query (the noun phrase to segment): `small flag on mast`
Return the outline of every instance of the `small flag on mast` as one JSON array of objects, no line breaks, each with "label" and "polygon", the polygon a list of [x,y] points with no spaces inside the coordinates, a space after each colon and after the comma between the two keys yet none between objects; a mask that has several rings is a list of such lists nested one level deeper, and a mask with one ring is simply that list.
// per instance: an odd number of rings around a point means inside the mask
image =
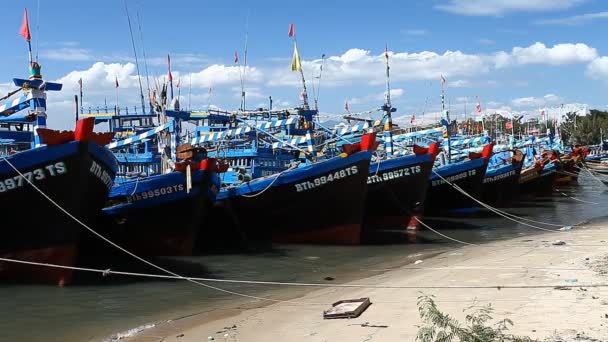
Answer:
[{"label": "small flag on mast", "polygon": [[410,121],[410,122],[412,125],[415,120],[415,114],[412,114]]},{"label": "small flag on mast", "polygon": [[81,77],[78,81],[79,87],[81,92],[82,90],[82,79]]},{"label": "small flag on mast", "polygon": [[167,58],[168,74],[168,78],[169,82],[172,82],[173,80],[171,71],[171,67],[170,56],[168,53]]},{"label": "small flag on mast", "polygon": [[288,37],[289,35],[289,37],[293,37],[295,34],[295,28],[293,23],[291,23],[289,27]]},{"label": "small flag on mast", "polygon": [[445,86],[446,80],[443,74],[440,74],[440,79],[441,85],[443,88],[444,84]]},{"label": "small flag on mast", "polygon": [[19,33],[21,35],[29,42],[31,40],[30,29],[29,31],[28,15],[27,8],[25,8],[23,21]]},{"label": "small flag on mast", "polygon": [[116,75],[115,78],[115,88],[118,88],[119,87],[119,83]]},{"label": "small flag on mast", "polygon": [[237,51],[235,49],[234,56],[234,63],[238,63],[238,59],[239,60]]},{"label": "small flag on mast", "polygon": [[345,103],[344,107],[346,111],[350,113],[349,108],[349,106],[348,101],[345,101]]},{"label": "small flag on mast", "polygon": [[292,60],[291,69],[293,71],[301,71],[301,63],[297,47],[294,42],[294,51]]}]

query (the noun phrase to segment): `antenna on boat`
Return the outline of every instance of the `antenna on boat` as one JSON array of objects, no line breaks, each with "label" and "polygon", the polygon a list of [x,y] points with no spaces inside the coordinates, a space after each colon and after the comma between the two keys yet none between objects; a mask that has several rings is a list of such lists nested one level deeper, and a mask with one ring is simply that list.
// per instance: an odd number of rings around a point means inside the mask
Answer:
[{"label": "antenna on boat", "polygon": [[445,134],[444,138],[447,139],[447,145],[448,149],[447,158],[448,162],[451,161],[451,152],[450,129],[450,121],[449,112],[446,108],[445,103],[445,86],[446,80],[442,72],[440,75],[441,95],[441,101],[442,111],[445,116],[445,118],[441,121],[445,120]]},{"label": "antenna on boat", "polygon": [[37,11],[36,16],[37,14],[36,25],[36,34],[38,38],[36,42],[36,55],[35,60],[38,61],[38,57],[39,47],[38,47],[40,39],[40,32],[39,28],[40,14],[40,0],[38,0],[37,3]]},{"label": "antenna on boat", "polygon": [[386,117],[386,120],[384,124],[384,130],[385,150],[387,155],[393,155],[392,134],[392,113],[397,109],[392,107],[390,93],[390,71],[389,60],[388,45],[385,43],[384,57],[386,66],[386,87],[385,102],[382,108]]},{"label": "antenna on boat", "polygon": [[150,111],[151,115],[153,112],[153,107],[151,90],[150,85],[148,68],[144,42],[139,11],[136,11],[136,14],[140,36],[141,43],[142,47],[142,51],[145,70],[146,78],[146,82],[148,94]]},{"label": "antenna on boat", "polygon": [[302,86],[302,100],[304,109],[307,110],[309,109],[308,97],[307,92],[304,74],[302,69],[301,62],[297,48],[297,41],[295,33],[295,28],[293,23],[290,24],[288,36],[293,38],[294,46],[294,50],[291,67],[292,71],[299,71],[301,76]]},{"label": "antenna on boat", "polygon": [[[318,100],[320,91],[320,87],[321,81],[324,62],[325,58],[325,54],[322,54],[321,59],[321,64],[319,68],[319,72],[318,76],[315,77],[313,73],[313,83],[312,81],[313,89],[313,94],[315,106],[315,109],[318,113]],[[315,84],[314,79],[317,79],[317,85],[315,90]]]},{"label": "antenna on boat", "polygon": [[188,109],[190,112],[191,108],[191,98],[192,80],[192,72],[190,72],[189,77],[189,84],[188,101]]},{"label": "antenna on boat", "polygon": [[170,56],[171,55],[167,54],[167,59],[168,75],[168,79],[170,86],[170,91],[171,101],[172,101],[174,97],[173,88],[173,79],[171,71],[171,67]]},{"label": "antenna on boat", "polygon": [[126,0],[124,0],[125,12],[126,15],[128,20],[128,23],[130,34],[136,65],[140,90],[141,103],[142,107],[142,112],[145,113],[145,105],[143,93],[143,89],[141,81],[141,75],[139,70],[139,66],[137,54],[133,36],[132,28]]},{"label": "antenna on boat", "polygon": [[[245,32],[244,58],[243,68],[239,67],[239,71],[241,84],[241,103],[240,105],[241,111],[245,111],[246,105],[246,96],[245,87],[247,66],[248,46],[248,39],[249,17],[250,13],[248,12],[246,19]],[[235,62],[238,62],[238,56],[235,51]]]}]

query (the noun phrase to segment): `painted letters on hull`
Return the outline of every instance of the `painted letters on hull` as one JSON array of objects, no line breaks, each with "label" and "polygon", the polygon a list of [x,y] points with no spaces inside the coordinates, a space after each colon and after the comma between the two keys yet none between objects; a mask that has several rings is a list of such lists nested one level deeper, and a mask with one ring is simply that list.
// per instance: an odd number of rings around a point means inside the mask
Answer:
[{"label": "painted letters on hull", "polygon": [[[30,261],[58,264],[70,266],[74,264],[77,255],[80,236],[85,229],[59,209],[33,187],[30,182],[70,214],[89,225],[94,221],[108,197],[108,182],[113,182],[117,164],[111,157],[111,152],[92,143],[74,141],[65,144],[28,150],[11,156],[8,160],[19,169],[20,174],[5,165],[0,165],[0,181],[4,184],[0,188],[0,204],[4,211],[20,219],[18,227],[7,226],[0,241],[0,255],[22,257]],[[60,284],[67,284],[71,279],[71,272],[37,272],[27,277],[21,277],[26,273],[18,266],[0,265],[0,279],[19,282],[21,281]],[[91,172],[95,168],[99,173]]]}]

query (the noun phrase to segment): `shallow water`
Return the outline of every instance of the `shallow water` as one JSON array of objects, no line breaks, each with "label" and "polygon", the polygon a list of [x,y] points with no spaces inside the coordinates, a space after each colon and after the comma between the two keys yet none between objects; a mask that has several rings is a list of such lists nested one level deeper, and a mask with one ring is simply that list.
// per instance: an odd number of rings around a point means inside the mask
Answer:
[{"label": "shallow water", "polygon": [[[183,281],[145,280],[114,276],[105,277],[79,275],[80,283],[69,287],[8,285],[0,285],[0,341],[100,341],[114,333],[152,322],[178,318],[189,314],[212,311],[217,308],[235,307],[240,303],[252,301]],[[181,274],[220,278],[268,280],[276,281],[340,283],[380,273],[387,269],[426,258],[456,245],[427,230],[422,230],[414,238],[400,236],[400,243],[368,245],[352,247],[339,246],[277,245],[247,253],[229,253],[183,258],[161,259],[156,261]],[[577,201],[558,193],[547,196],[524,199],[514,208],[506,209],[512,213],[536,220],[571,225],[582,221],[604,217],[608,212],[608,204],[605,200],[605,187],[586,175],[581,175],[578,185],[560,187],[561,191],[580,200],[598,203],[593,204]],[[474,218],[424,218],[424,222],[435,228],[440,228],[442,233],[467,242],[482,242],[525,235],[542,234],[542,232],[494,215],[484,214]],[[248,294],[284,298],[285,292],[277,286],[213,284],[226,289]],[[304,288],[289,288],[289,295],[295,295],[311,290]]]}]

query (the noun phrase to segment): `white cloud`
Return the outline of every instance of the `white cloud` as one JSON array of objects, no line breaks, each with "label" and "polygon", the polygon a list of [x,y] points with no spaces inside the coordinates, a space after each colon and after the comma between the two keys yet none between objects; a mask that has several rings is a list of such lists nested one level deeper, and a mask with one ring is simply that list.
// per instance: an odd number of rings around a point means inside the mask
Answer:
[{"label": "white cloud", "polygon": [[[423,51],[418,53],[396,52],[389,52],[391,72],[391,80],[395,82],[417,80],[439,80],[439,76],[442,72],[447,77],[470,76],[488,71],[488,67],[482,56],[466,54],[460,51],[447,51],[442,54],[428,51]],[[347,85],[353,82],[362,82],[374,85],[379,85],[385,82],[385,65],[384,52],[376,55],[367,50],[355,48],[348,50],[341,55],[326,58],[323,70],[323,85],[338,86]],[[269,85],[274,86],[286,85],[299,86],[300,82],[299,73],[289,72],[289,65],[279,69],[275,69],[270,78]],[[305,75],[310,75],[312,70],[318,70],[321,60],[302,61]]]},{"label": "white cloud", "polygon": [[580,25],[592,21],[599,19],[608,19],[608,11],[602,11],[604,12],[588,13],[584,14],[560,18],[550,19],[545,19],[537,21],[536,24],[543,25]]},{"label": "white cloud", "polygon": [[464,88],[469,87],[471,86],[471,82],[468,80],[455,80],[457,81],[448,82],[448,86],[450,87],[457,88]]},{"label": "white cloud", "polygon": [[401,32],[406,35],[415,36],[424,36],[429,34],[429,31],[425,29],[408,29],[406,30],[402,30]]},{"label": "white cloud", "polygon": [[608,75],[608,56],[604,56],[594,60],[588,65],[586,70],[587,76],[593,79],[604,80]]},{"label": "white cloud", "polygon": [[[218,64],[213,64],[197,72],[192,73],[192,87],[209,88],[210,86],[232,84],[236,84],[240,82],[241,72],[242,68],[238,66],[229,66]],[[248,66],[245,71],[246,79],[250,82],[258,82],[262,80],[263,76],[262,72],[257,68]],[[189,76],[185,76],[187,79]]]},{"label": "white cloud", "polygon": [[[519,65],[535,64],[556,65],[586,63],[591,61],[598,57],[597,50],[583,43],[567,43],[557,44],[549,47],[542,43],[538,42],[526,47],[514,47],[510,52],[500,51],[488,54],[468,54],[461,51],[446,51],[442,53],[432,51],[410,52],[401,52],[389,51],[391,78],[393,82],[424,80],[438,80],[440,74],[444,74],[451,86],[456,87],[472,86],[458,77],[473,77],[486,73],[494,68],[499,69]],[[375,55],[369,50],[357,48],[352,48],[339,55],[326,57],[323,68],[323,86],[346,86],[354,82],[360,82],[372,85],[379,85],[385,82],[385,65],[384,52]],[[299,73],[290,71],[288,63],[283,63],[282,67],[268,70],[268,86],[300,86],[301,81]],[[321,63],[320,59],[302,61],[305,76],[318,72]],[[496,86],[496,81],[487,81],[487,85]]]},{"label": "white cloud", "polygon": [[458,14],[474,16],[500,16],[508,13],[526,11],[524,12],[535,11],[552,11],[570,8],[586,1],[587,0],[448,0],[443,3],[436,6],[436,8],[448,12]]},{"label": "white cloud", "polygon": [[[381,93],[375,93],[371,94],[361,97],[354,97],[348,100],[349,104],[365,104],[369,103],[373,104],[377,104],[379,105],[385,102],[385,97],[386,91]],[[405,94],[404,90],[400,88],[391,89],[391,101],[401,97]]]},{"label": "white cloud", "polygon": [[43,50],[40,53],[43,59],[53,60],[68,61],[90,61],[95,59],[93,55],[90,50],[82,48],[72,47],[62,47],[62,48]]},{"label": "white cloud", "polygon": [[122,64],[118,63],[107,64],[102,62],[95,62],[89,69],[73,71],[62,77],[56,80],[56,82],[62,83],[64,91],[71,91],[70,96],[79,89],[78,81],[81,77],[83,81],[83,87],[87,93],[106,93],[110,90],[115,88],[115,79],[117,79],[119,84],[119,88],[131,88],[139,85],[138,84],[135,65],[131,63]]},{"label": "white cloud", "polygon": [[529,108],[533,107],[537,107],[557,104],[563,102],[563,98],[560,97],[554,94],[548,94],[542,97],[536,97],[532,96],[513,99],[511,102],[514,107],[518,107],[520,108],[525,107]]},{"label": "white cloud", "polygon": [[512,65],[539,64],[546,64],[555,65],[579,63],[589,62],[595,59],[598,55],[596,49],[582,43],[571,44],[573,43],[557,44],[552,47],[547,47],[544,43],[537,42],[527,47],[514,47],[510,53],[501,51],[494,54],[495,68],[501,68]]},{"label": "white cloud", "polygon": [[[177,53],[175,54],[170,54],[170,57],[172,69],[175,68],[179,68],[185,66],[207,64],[209,60],[205,55],[189,53]],[[153,66],[167,66],[167,56],[163,56],[161,57],[149,57],[146,61],[148,65]],[[141,60],[142,65],[144,60]]]}]

